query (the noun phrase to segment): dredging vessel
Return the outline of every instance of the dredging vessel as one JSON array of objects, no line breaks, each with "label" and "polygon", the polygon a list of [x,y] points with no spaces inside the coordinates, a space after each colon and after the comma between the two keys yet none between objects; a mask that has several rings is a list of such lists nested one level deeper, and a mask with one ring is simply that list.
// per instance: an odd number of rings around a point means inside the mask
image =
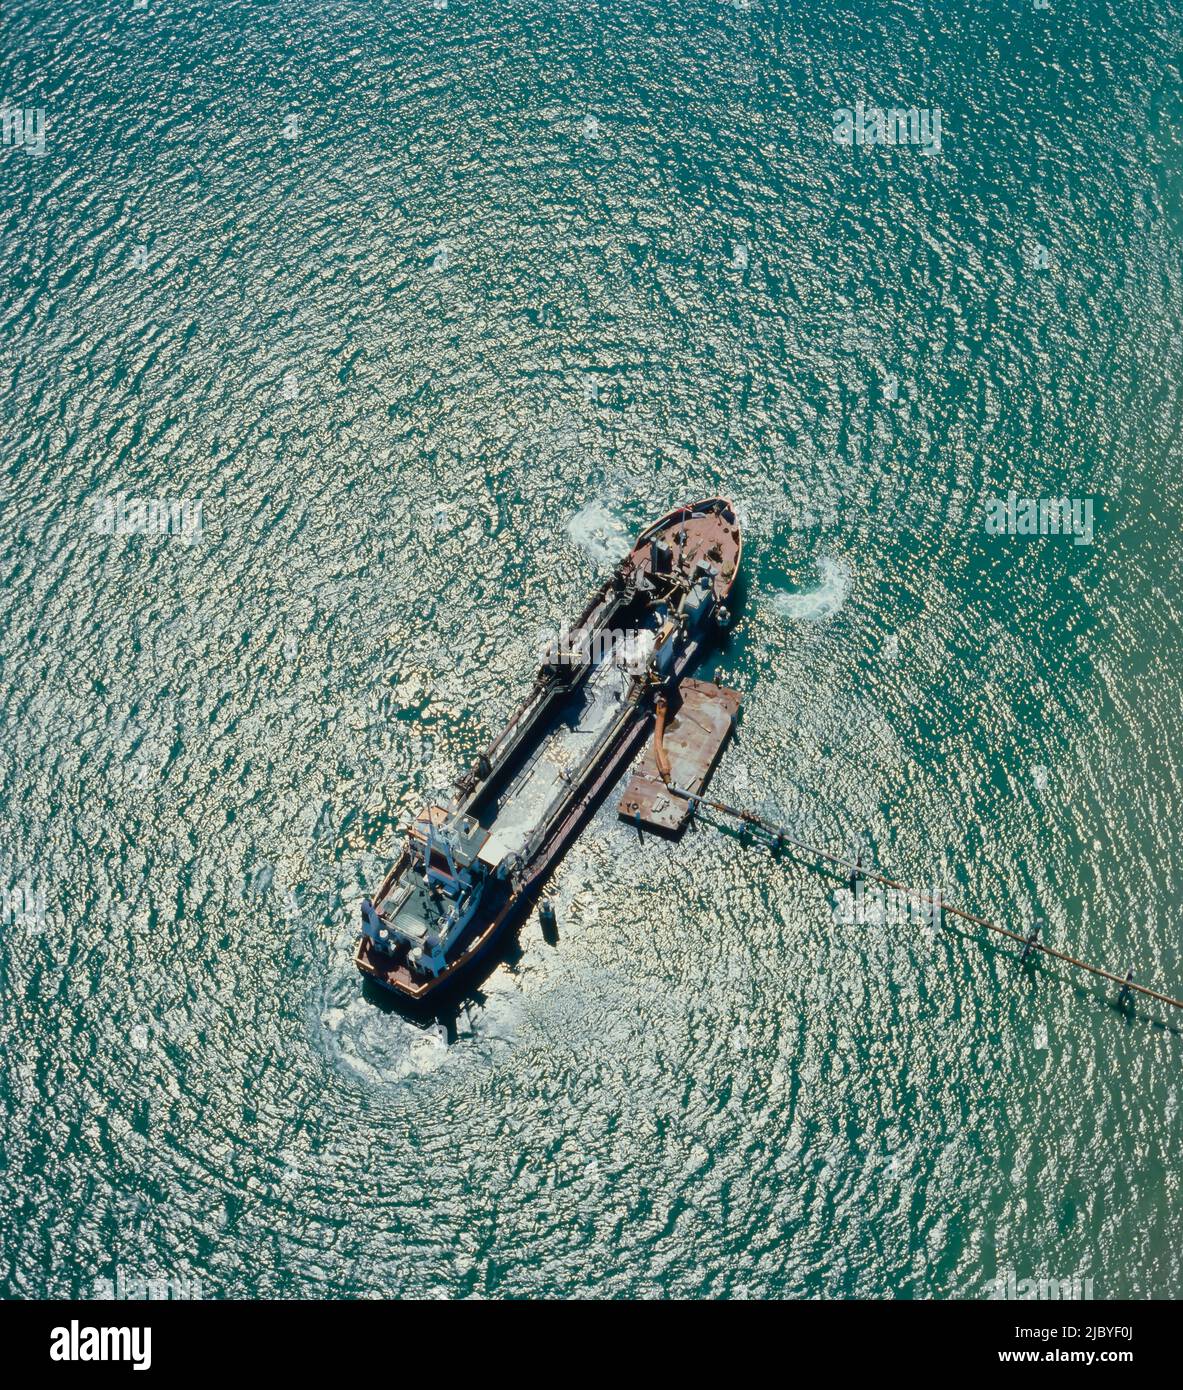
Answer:
[{"label": "dredging vessel", "polygon": [[669,833],[679,829],[691,805],[664,795],[672,774],[661,736],[668,729],[673,756],[681,758],[678,785],[701,789],[725,736],[739,696],[684,677],[730,617],[727,607],[743,555],[739,520],[729,500],[712,498],[674,509],[640,533],[630,552],[546,651],[529,693],[500,734],[455,785],[449,804],[428,806],[407,826],[402,851],[373,898],[363,900],[354,962],[364,975],[412,1004],[433,1002],[468,978],[505,930],[523,914],[591,811],[656,729],[655,748],[630,782],[621,805],[621,816]]}]

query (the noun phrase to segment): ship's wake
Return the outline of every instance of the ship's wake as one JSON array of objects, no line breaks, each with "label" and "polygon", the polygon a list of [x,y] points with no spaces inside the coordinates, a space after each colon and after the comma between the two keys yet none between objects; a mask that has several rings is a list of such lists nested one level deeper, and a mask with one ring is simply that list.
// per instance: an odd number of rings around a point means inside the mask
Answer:
[{"label": "ship's wake", "polygon": [[344,958],[313,1012],[314,1036],[327,1061],[339,1072],[369,1086],[398,1086],[458,1065],[467,1069],[484,1059],[490,1061],[502,1045],[512,1044],[520,1033],[521,1005],[514,992],[460,1000],[444,1013],[431,1019],[417,1020],[404,1015],[393,1005],[375,1007],[375,1000],[357,992],[352,964]]},{"label": "ship's wake", "polygon": [[631,544],[630,533],[624,522],[612,514],[602,502],[596,498],[583,507],[567,524],[568,535],[601,569],[613,566],[629,553]]},{"label": "ship's wake", "polygon": [[830,557],[821,557],[816,564],[821,583],[814,589],[797,593],[779,592],[772,597],[772,607],[782,618],[816,623],[828,620],[839,612],[848,596],[852,580],[852,569],[847,561]]}]

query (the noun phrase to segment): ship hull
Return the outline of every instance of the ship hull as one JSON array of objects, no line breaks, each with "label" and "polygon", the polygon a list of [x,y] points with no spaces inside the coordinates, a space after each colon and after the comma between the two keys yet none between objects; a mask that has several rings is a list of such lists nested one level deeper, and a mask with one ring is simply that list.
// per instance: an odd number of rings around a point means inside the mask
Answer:
[{"label": "ship hull", "polygon": [[[436,1008],[466,990],[486,971],[498,949],[535,904],[541,889],[590,816],[645,745],[654,725],[654,693],[672,689],[695,666],[717,633],[718,623],[712,620],[672,654],[664,669],[656,670],[662,656],[656,654],[646,675],[634,678],[619,713],[600,735],[592,754],[548,811],[509,883],[495,885],[444,968],[434,975],[414,970],[407,958],[380,950],[365,932],[358,940],[354,963],[366,978],[410,1007]],[[712,618],[716,620],[736,581],[743,546],[733,508],[725,499],[708,499],[692,506],[677,508],[643,531],[614,577],[593,594],[576,627],[605,612],[608,620],[635,614],[637,599],[620,603],[617,588],[628,598],[631,588],[663,587],[662,546],[673,553],[663,558],[676,574],[704,555],[711,556]],[[515,798],[524,802],[540,756],[529,740],[545,748],[547,736],[557,744],[567,712],[560,699],[550,717],[556,734],[539,718],[545,710],[536,689],[457,788],[453,806],[496,827],[501,820],[514,818]],[[408,871],[411,850],[405,849],[374,898],[374,910],[382,915]]]},{"label": "ship hull", "polygon": [[[440,976],[417,981],[389,980],[374,969],[375,962],[355,956],[355,963],[368,979],[388,996],[396,997],[404,1007],[431,1012],[466,994],[478,980],[484,978],[514,933],[535,906],[546,883],[586,823],[646,743],[652,728],[651,716],[640,723],[621,744],[617,753],[605,763],[600,783],[587,797],[587,805],[571,818],[569,825],[548,850],[539,856],[528,884],[514,897],[481,934],[471,950]],[[366,938],[358,942],[359,953]]]}]

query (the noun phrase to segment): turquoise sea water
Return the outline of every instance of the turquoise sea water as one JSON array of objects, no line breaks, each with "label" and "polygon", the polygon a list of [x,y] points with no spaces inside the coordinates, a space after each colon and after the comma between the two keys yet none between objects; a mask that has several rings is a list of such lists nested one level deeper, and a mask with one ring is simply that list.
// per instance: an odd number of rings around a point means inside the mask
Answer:
[{"label": "turquoise sea water", "polygon": [[[779,810],[805,837],[839,850],[863,834],[878,864],[1018,928],[1042,917],[1049,942],[1181,993],[1180,370],[1183,365],[1183,14],[1176,3],[689,3],[102,3],[5,9],[2,96],[47,115],[45,154],[1,148],[0,805],[0,1288],[10,1295],[78,1296],[151,1275],[216,1296],[987,1296],[994,1279],[1089,1279],[1095,1298],[1183,1294],[1179,1161],[1181,1036],[1152,1008],[1123,1013],[1084,977],[1019,968],[1010,952],[905,925],[836,925],[833,881],[704,826],[674,846],[636,839],[607,802],[555,877],[560,944],[546,945],[536,920],[458,1018],[416,1025],[364,995],[350,959],[358,902],[393,853],[399,824],[471,760],[527,688],[537,636],[580,608],[621,538],[676,501],[724,491],[749,518],[744,605],[714,668],[746,701],[714,786],[728,801]],[[834,112],[855,103],[942,111],[941,151],[835,144]],[[1093,540],[988,533],[988,500],[1009,493],[1092,502]],[[175,502],[180,535],[105,534],[98,503],[119,496]]]}]

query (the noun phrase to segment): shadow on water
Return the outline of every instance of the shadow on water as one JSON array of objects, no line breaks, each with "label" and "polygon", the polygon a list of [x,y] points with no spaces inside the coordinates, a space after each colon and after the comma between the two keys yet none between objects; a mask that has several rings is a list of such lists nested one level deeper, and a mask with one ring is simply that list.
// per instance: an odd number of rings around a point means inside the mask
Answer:
[{"label": "shadow on water", "polygon": [[[986,955],[991,960],[999,956],[1013,960],[1030,994],[1034,995],[1045,978],[1072,990],[1079,1000],[1102,1001],[1110,1011],[1121,1016],[1128,1028],[1139,1021],[1153,1029],[1183,1038],[1183,1026],[1137,1007],[1132,999],[1124,1000],[1083,984],[1073,977],[1057,972],[1047,965],[1047,957],[1034,954],[1024,960],[1018,950],[979,936],[944,919],[940,925],[945,932]],[[842,887],[850,883],[846,872],[829,865],[816,863],[787,845],[777,850],[764,845],[772,862],[797,865]],[[697,821],[746,848],[758,848],[764,844],[749,831],[699,813],[690,819],[690,827]]]},{"label": "shadow on water", "polygon": [[1102,1002],[1107,1010],[1121,1017],[1128,1028],[1139,1022],[1156,1030],[1183,1038],[1183,1027],[1167,1018],[1138,1008],[1132,1000],[1122,1000],[1118,996],[1084,984],[1066,974],[1058,973],[1046,964],[1047,958],[1033,956],[1024,961],[1018,953],[1008,947],[988,941],[946,924],[946,930],[993,957],[1000,956],[1012,959],[1027,982],[1029,991],[1033,997],[1038,992],[1044,980],[1069,988],[1080,1001]]},{"label": "shadow on water", "polygon": [[489,996],[479,986],[459,987],[450,991],[447,996],[432,1002],[431,1006],[416,1007],[394,995],[368,977],[362,977],[362,997],[384,1014],[397,1017],[424,1031],[441,1025],[446,1029],[448,1044],[457,1042],[461,1034],[460,1024],[467,1019],[469,1009],[482,1009],[488,1004]]}]

